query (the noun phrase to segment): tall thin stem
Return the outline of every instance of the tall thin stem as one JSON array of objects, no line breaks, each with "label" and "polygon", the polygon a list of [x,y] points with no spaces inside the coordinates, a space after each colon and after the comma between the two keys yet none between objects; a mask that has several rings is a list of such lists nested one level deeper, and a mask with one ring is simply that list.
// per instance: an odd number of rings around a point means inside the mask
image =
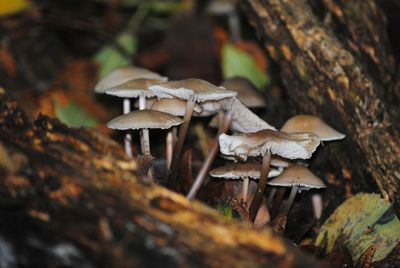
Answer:
[{"label": "tall thin stem", "polygon": [[279,188],[272,204],[271,213],[270,213],[272,220],[276,216],[278,212],[285,194],[286,190],[286,188],[284,187],[279,187]]},{"label": "tall thin stem", "polygon": [[175,186],[178,173],[179,160],[181,156],[183,149],[184,143],[189,126],[193,111],[194,106],[195,104],[195,100],[191,98],[187,101],[183,122],[181,125],[179,130],[177,143],[175,145],[173,156],[171,164],[171,168],[169,174],[167,183],[170,188],[176,187]]},{"label": "tall thin stem", "polygon": [[247,207],[247,199],[248,193],[249,179],[250,178],[247,177],[243,178],[242,195],[242,202],[245,207]]},{"label": "tall thin stem", "polygon": [[222,124],[219,129],[218,133],[215,139],[214,140],[213,145],[211,149],[209,154],[203,163],[203,164],[196,178],[194,183],[191,188],[187,196],[188,199],[194,199],[204,180],[216,156],[219,149],[219,144],[218,139],[219,135],[223,134],[224,133],[229,129],[231,122],[231,113],[229,112],[227,113],[226,113],[223,121]]},{"label": "tall thin stem", "polygon": [[264,155],[263,160],[261,173],[258,186],[250,207],[249,212],[252,222],[254,222],[256,216],[264,195],[265,188],[266,188],[269,170],[270,169],[271,155],[270,151],[268,149],[268,152]]},{"label": "tall thin stem", "polygon": [[292,188],[288,199],[283,210],[286,213],[288,213],[295,199],[299,186],[293,186]]},{"label": "tall thin stem", "polygon": [[[145,155],[150,155],[150,146],[149,133],[148,129],[141,129],[140,132],[141,150],[142,154]],[[144,110],[146,107],[146,97],[143,95],[139,95],[139,110]]]},{"label": "tall thin stem", "polygon": [[[133,157],[131,142],[132,142],[132,136],[130,133],[126,133],[124,139],[124,146],[126,155],[131,158]],[[123,101],[123,114],[126,114],[130,112],[131,110],[130,103],[130,99],[126,98],[124,98]]]}]

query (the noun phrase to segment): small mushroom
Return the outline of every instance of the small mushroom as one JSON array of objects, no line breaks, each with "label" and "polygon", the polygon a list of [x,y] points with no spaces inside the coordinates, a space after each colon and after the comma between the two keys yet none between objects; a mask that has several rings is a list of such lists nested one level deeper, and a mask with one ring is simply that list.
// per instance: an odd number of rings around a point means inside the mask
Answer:
[{"label": "small mushroom", "polygon": [[[269,124],[259,117],[244,105],[241,101],[236,98],[232,98],[223,102],[224,110],[231,111],[232,115],[232,122],[229,128],[234,132],[246,133],[255,132],[266,129],[276,130],[276,128]],[[220,125],[218,120],[215,116],[208,125],[212,127],[217,127]]]},{"label": "small mushroom", "polygon": [[[107,127],[114,129],[123,130],[134,129],[132,130],[141,129],[169,129],[170,127],[179,125],[182,123],[182,119],[178,117],[165,113],[157,111],[148,110],[144,110],[134,111],[124,115],[120,115],[107,123]],[[144,147],[144,151],[142,153],[145,155],[150,155],[150,143],[146,143]]]},{"label": "small mushroom", "polygon": [[237,76],[228,79],[223,82],[222,86],[230,90],[234,91],[238,93],[237,97],[246,107],[251,108],[262,108],[266,107],[266,103],[262,95],[251,81],[244,77]]},{"label": "small mushroom", "polygon": [[179,98],[187,101],[186,106],[182,127],[181,125],[178,135],[178,140],[175,146],[171,167],[168,179],[168,183],[170,186],[174,186],[178,173],[178,163],[182,153],[184,143],[189,125],[192,115],[195,103],[198,102],[203,102],[213,100],[218,100],[235,96],[237,93],[226,89],[222,87],[218,87],[204,80],[198,79],[184,79],[186,80],[172,81],[161,84],[150,86],[149,89],[155,93],[158,98]]},{"label": "small mushroom", "polygon": [[286,213],[290,210],[294,200],[297,192],[303,190],[308,190],[312,188],[316,188],[318,189],[322,188],[326,188],[326,186],[321,179],[304,166],[298,165],[293,165],[284,170],[279,176],[271,180],[268,184],[275,186],[292,187],[289,198],[284,209]]},{"label": "small mushroom", "polygon": [[152,79],[167,81],[169,79],[166,77],[164,77],[159,74],[143,68],[131,66],[127,66],[123,67],[115,69],[105,76],[96,84],[95,89],[95,93],[105,93],[106,90],[111,88],[122,84],[129,81],[129,80],[141,78]]},{"label": "small mushroom", "polygon": [[231,136],[224,134],[220,135],[219,140],[221,153],[225,155],[237,157],[239,160],[246,161],[248,157],[263,156],[263,161],[261,175],[256,193],[250,207],[250,215],[253,221],[256,215],[262,199],[267,182],[267,175],[270,167],[271,155],[274,154],[291,159],[298,159],[296,158],[306,159],[310,158],[312,154],[316,149],[320,143],[320,139],[312,133],[300,133],[292,134],[271,130],[263,130],[258,132],[243,134],[235,134]]},{"label": "small mushroom", "polygon": [[[249,180],[250,179],[258,180],[260,176],[261,170],[261,164],[257,163],[241,163],[238,162],[234,163],[219,167],[209,172],[211,176],[216,178],[233,179],[243,179],[242,196],[242,202],[247,205],[248,190]],[[268,174],[269,179],[270,178],[278,176],[282,172],[276,169],[271,169]]]},{"label": "small mushroom", "polygon": [[282,126],[281,131],[289,133],[298,133],[307,132],[312,133],[316,135],[323,141],[328,141],[344,139],[345,135],[339,132],[331,127],[319,118],[319,117],[311,115],[296,115],[291,118]]},{"label": "small mushroom", "polygon": [[[134,98],[139,98],[139,110],[144,110],[146,107],[146,98],[154,97],[154,94],[148,90],[148,86],[159,83],[161,83],[165,80],[153,79],[141,78],[137,78],[128,81],[124,83],[110,88],[105,91],[106,94],[123,98],[129,102],[128,106],[131,107],[129,99]],[[140,132],[141,147],[141,151],[144,152],[146,144],[149,144],[149,134],[147,129],[141,129]],[[130,140],[124,146],[131,148]]]},{"label": "small mushroom", "polygon": [[[185,112],[186,105],[186,101],[180,99],[172,98],[166,99],[161,99],[154,101],[150,107],[150,109],[171,114],[175,116],[184,116]],[[166,139],[166,165],[167,175],[169,172],[170,167],[172,160],[173,152],[173,148],[175,144],[176,139],[176,127],[172,127],[168,133]],[[197,113],[201,113],[202,109],[200,105],[196,104],[195,103],[194,108],[195,115]],[[165,177],[164,186],[167,182],[167,176]]]},{"label": "small mushroom", "polygon": [[[124,83],[130,80],[139,78],[156,79],[163,81],[167,81],[168,79],[156,73],[150,71],[146,69],[132,66],[126,66],[115,69],[105,76],[96,84],[95,88],[95,92],[100,94],[105,93],[106,90],[113,87]],[[132,158],[131,140],[132,138],[130,134],[126,134],[124,142],[125,146],[125,151],[128,156]],[[131,110],[131,105],[129,99],[124,98],[123,103],[123,114],[128,114]]]}]

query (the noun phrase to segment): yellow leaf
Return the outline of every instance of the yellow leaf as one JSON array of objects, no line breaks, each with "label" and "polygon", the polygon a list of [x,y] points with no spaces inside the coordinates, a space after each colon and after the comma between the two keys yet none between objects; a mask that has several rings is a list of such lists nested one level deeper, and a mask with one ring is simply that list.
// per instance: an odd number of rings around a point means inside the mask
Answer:
[{"label": "yellow leaf", "polygon": [[26,9],[29,7],[30,7],[30,1],[26,0],[0,0],[0,16],[5,16],[14,14]]}]

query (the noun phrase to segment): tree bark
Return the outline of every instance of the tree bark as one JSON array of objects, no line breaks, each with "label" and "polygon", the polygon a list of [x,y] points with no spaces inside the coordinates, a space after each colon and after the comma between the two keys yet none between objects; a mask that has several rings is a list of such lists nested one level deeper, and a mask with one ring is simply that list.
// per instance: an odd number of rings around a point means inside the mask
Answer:
[{"label": "tree bark", "polygon": [[[313,5],[305,0],[246,0],[241,2],[244,10],[270,55],[281,67],[281,77],[291,101],[295,106],[298,113],[308,113],[317,115],[347,136],[344,142],[329,145],[329,151],[335,162],[343,168],[352,171],[352,181],[357,190],[374,191],[374,180],[382,195],[393,202],[397,215],[400,216],[400,174],[398,169],[400,165],[400,138],[397,126],[398,108],[389,105],[400,98],[393,89],[394,61],[387,44],[384,19],[374,1],[366,0],[348,1],[310,1]],[[319,7],[327,12],[323,16],[314,10]]]},{"label": "tree bark", "polygon": [[71,129],[53,119],[43,116],[33,122],[23,111],[16,102],[8,97],[4,90],[0,90],[0,244],[4,260],[11,266],[40,267],[208,267],[251,267],[266,266],[289,267],[319,267],[318,263],[281,239],[269,230],[256,230],[247,225],[223,218],[209,208],[197,202],[190,202],[182,196],[154,184],[140,173],[141,161],[127,158],[119,145],[90,128]]}]

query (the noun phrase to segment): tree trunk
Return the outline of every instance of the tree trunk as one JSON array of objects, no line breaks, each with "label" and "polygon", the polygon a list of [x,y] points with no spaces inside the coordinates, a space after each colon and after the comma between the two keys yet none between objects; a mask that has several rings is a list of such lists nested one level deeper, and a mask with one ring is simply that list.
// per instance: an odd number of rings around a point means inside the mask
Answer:
[{"label": "tree trunk", "polygon": [[267,266],[290,267],[316,267],[320,265],[268,230],[256,230],[247,225],[223,218],[209,208],[197,202],[192,202],[149,181],[140,173],[141,161],[126,158],[120,146],[108,138],[89,128],[71,129],[53,119],[43,116],[33,122],[4,91],[0,90],[0,239],[2,262],[11,267],[18,266],[33,267],[204,267],[250,267]]},{"label": "tree trunk", "polygon": [[[393,202],[397,215],[400,216],[400,174],[398,169],[400,165],[400,139],[397,120],[399,116],[398,107],[389,105],[400,99],[393,87],[395,70],[393,57],[388,47],[385,31],[385,21],[374,1],[370,0],[344,1],[310,1],[312,5],[305,0],[246,0],[241,2],[244,10],[270,55],[280,66],[282,79],[291,100],[299,113],[308,113],[317,115],[348,136],[343,143],[329,145],[329,152],[341,168],[352,171],[352,181],[357,190],[375,191],[373,181],[377,184],[382,195]],[[317,8],[326,12],[316,12]]]}]

